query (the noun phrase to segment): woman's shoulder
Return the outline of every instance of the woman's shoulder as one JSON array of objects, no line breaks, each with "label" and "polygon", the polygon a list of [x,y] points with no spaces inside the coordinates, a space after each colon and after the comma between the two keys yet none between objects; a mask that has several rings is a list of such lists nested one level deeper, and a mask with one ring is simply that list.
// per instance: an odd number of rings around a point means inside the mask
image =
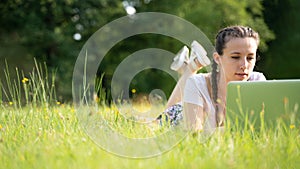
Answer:
[{"label": "woman's shoulder", "polygon": [[209,80],[210,73],[197,73],[199,74],[194,74],[190,76],[190,77],[186,80],[190,82],[187,83],[193,83],[197,86],[206,86],[207,80],[208,78]]},{"label": "woman's shoulder", "polygon": [[204,79],[209,76],[210,76],[210,73],[199,73],[191,75],[191,78],[200,79]]},{"label": "woman's shoulder", "polygon": [[189,77],[189,79],[193,79],[195,81],[200,82],[204,82],[209,75],[211,73],[197,73],[199,74],[194,74]]},{"label": "woman's shoulder", "polygon": [[266,78],[263,73],[259,72],[253,71],[250,76],[250,77],[248,81],[265,81],[266,79]]}]

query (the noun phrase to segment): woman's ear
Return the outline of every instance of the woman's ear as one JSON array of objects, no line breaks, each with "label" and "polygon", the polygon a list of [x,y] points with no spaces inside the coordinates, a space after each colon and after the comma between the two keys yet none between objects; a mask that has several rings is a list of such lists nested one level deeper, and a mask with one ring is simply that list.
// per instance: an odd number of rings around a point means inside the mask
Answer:
[{"label": "woman's ear", "polygon": [[216,63],[219,64],[220,62],[220,55],[216,52],[213,53],[213,58]]}]

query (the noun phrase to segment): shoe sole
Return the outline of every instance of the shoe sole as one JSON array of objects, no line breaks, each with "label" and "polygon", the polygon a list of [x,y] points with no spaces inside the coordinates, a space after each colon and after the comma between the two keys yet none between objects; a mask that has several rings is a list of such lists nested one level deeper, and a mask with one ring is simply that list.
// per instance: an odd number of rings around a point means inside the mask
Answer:
[{"label": "shoe sole", "polygon": [[[207,52],[206,51],[197,41],[193,41],[191,45],[192,50],[195,54],[197,59],[202,66],[205,66],[210,65],[211,61],[210,60],[207,56]],[[198,55],[201,54],[200,56]]]},{"label": "shoe sole", "polygon": [[186,60],[185,57],[188,56],[189,50],[185,45],[176,55],[173,60],[173,63],[171,65],[171,69],[176,71],[180,69]]}]

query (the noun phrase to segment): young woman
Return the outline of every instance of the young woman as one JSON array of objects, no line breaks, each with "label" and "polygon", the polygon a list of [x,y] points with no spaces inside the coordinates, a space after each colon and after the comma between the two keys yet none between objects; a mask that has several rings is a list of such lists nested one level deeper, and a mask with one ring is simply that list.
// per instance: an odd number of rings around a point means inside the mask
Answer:
[{"label": "young woman", "polygon": [[191,47],[191,57],[188,59],[189,53],[187,46],[183,48],[174,59],[174,61],[171,66],[171,69],[175,70],[182,74],[173,91],[167,103],[168,109],[164,112],[169,118],[172,124],[177,124],[183,117],[186,121],[187,127],[193,130],[200,130],[219,127],[224,125],[225,116],[226,94],[226,88],[229,81],[249,81],[266,80],[265,76],[261,73],[253,71],[257,58],[257,50],[259,43],[259,37],[258,33],[248,27],[240,26],[231,26],[220,30],[216,36],[215,43],[215,52],[213,53],[212,68],[212,73],[196,73],[199,69],[210,64],[210,60],[206,56],[206,52],[199,43],[193,40]]}]

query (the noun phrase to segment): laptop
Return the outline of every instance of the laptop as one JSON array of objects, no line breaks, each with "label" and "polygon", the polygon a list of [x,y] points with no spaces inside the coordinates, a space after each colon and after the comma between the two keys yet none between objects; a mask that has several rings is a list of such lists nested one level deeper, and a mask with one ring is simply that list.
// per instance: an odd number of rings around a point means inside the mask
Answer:
[{"label": "laptop", "polygon": [[292,128],[300,124],[300,79],[296,79],[294,80],[274,80],[260,81],[244,82],[238,81],[230,82],[227,86],[226,113],[226,121],[229,121],[231,126],[246,127],[252,127],[256,129],[261,128],[262,125],[265,128],[276,127],[280,123]]}]

